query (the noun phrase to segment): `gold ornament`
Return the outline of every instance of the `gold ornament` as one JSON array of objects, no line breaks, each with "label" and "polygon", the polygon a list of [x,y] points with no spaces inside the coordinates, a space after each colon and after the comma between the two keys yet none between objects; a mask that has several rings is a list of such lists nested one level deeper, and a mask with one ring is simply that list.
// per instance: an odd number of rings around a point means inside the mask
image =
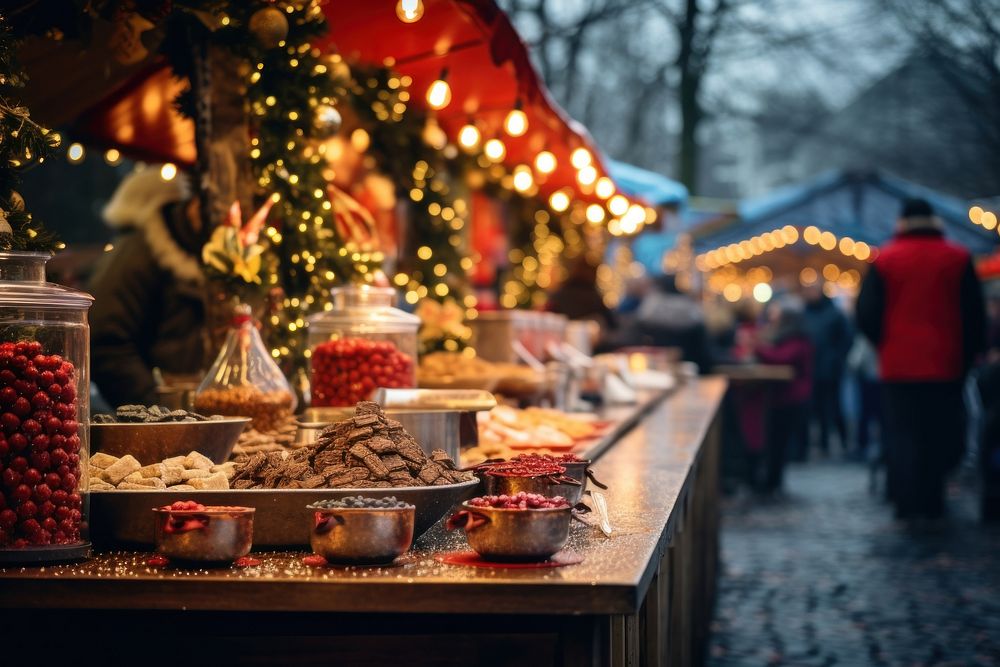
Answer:
[{"label": "gold ornament", "polygon": [[249,21],[249,30],[263,47],[269,49],[277,47],[288,35],[289,25],[286,17],[283,12],[273,7],[265,7],[253,13]]}]

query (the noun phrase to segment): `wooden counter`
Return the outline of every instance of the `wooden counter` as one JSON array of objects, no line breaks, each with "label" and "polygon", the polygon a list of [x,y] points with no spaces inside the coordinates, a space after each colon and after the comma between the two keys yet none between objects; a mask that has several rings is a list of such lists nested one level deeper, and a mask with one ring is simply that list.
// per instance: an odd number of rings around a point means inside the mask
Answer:
[{"label": "wooden counter", "polygon": [[614,533],[609,539],[596,529],[574,523],[569,548],[584,556],[582,564],[556,569],[475,569],[441,564],[433,557],[440,552],[465,548],[464,537],[435,527],[393,568],[311,568],[301,563],[302,553],[263,553],[261,565],[244,569],[188,570],[147,566],[148,553],[103,553],[82,564],[0,570],[0,612],[6,629],[58,625],[67,633],[112,634],[122,648],[151,649],[150,638],[173,634],[178,622],[200,635],[221,637],[198,648],[230,664],[266,661],[360,665],[402,664],[469,665],[571,665],[694,664],[701,658],[713,601],[717,553],[718,409],[727,385],[723,378],[706,378],[688,384],[648,410],[594,465],[596,476],[609,485],[608,497]]}]

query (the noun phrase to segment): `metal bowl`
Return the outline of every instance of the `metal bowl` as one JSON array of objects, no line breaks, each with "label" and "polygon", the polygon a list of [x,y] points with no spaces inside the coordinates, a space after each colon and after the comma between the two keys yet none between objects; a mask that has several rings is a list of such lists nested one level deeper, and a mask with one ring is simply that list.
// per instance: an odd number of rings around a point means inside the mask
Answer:
[{"label": "metal bowl", "polygon": [[[572,505],[578,504],[582,497],[584,484],[577,485],[553,482],[549,477],[541,476],[504,476],[492,475],[487,472],[483,477],[487,495],[514,495],[520,492],[542,495],[548,497],[562,496]],[[567,469],[566,477],[570,477]]]},{"label": "metal bowl", "polygon": [[232,561],[249,553],[253,543],[253,524],[255,509],[247,507],[208,507],[204,510],[175,510],[168,508],[154,508],[155,529],[155,551],[169,558],[186,561],[220,562]]},{"label": "metal bowl", "polygon": [[570,506],[554,509],[505,509],[474,507],[466,503],[462,503],[462,510],[448,519],[447,527],[451,529],[464,528],[470,547],[486,560],[505,562],[533,562],[546,560],[563,548],[568,539],[572,510]]},{"label": "metal bowl", "polygon": [[197,501],[204,505],[235,505],[253,507],[260,511],[256,521],[254,542],[258,548],[301,547],[309,544],[310,538],[308,527],[301,517],[303,507],[316,502],[359,495],[371,498],[384,498],[392,496],[415,507],[415,536],[419,537],[444,516],[457,504],[475,495],[479,487],[479,479],[448,485],[390,488],[352,489],[264,489],[212,491],[208,490],[187,491],[182,494],[164,490],[123,490],[90,492],[91,539],[102,548],[109,548],[153,544],[154,536],[148,517],[149,508],[182,498]]},{"label": "metal bowl", "polygon": [[370,565],[390,563],[409,549],[414,537],[415,508],[411,506],[404,508],[335,508],[310,510],[310,544],[314,552],[322,556],[332,563]]},{"label": "metal bowl", "polygon": [[194,451],[200,452],[218,464],[227,461],[245,426],[252,420],[244,417],[229,418],[192,422],[90,424],[90,443],[93,452],[102,452],[119,457],[130,454],[144,464],[152,464],[174,456],[182,456]]},{"label": "metal bowl", "polygon": [[[384,410],[386,417],[399,421],[407,432],[417,441],[428,456],[436,449],[444,450],[453,461],[458,462],[461,444],[461,412],[454,410],[421,410],[405,408],[390,408]],[[297,439],[298,444],[309,444],[315,441],[323,429],[333,423],[349,419],[355,415],[355,407],[336,408],[330,407],[307,409],[300,417]]]}]

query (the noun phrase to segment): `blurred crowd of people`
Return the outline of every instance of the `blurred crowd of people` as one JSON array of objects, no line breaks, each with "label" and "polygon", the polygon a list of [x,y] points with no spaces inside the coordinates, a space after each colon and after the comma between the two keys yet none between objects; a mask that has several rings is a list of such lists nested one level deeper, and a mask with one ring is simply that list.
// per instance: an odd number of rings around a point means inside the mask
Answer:
[{"label": "blurred crowd of people", "polygon": [[599,299],[584,299],[577,292],[553,295],[554,308],[576,318],[599,318],[606,333],[602,345],[607,348],[643,345],[673,347],[705,373],[721,364],[781,366],[791,375],[783,378],[735,381],[730,396],[727,456],[741,460],[739,477],[756,492],[770,495],[781,492],[786,462],[836,456],[870,465],[874,473],[884,471],[886,496],[900,519],[941,517],[945,511],[945,485],[949,474],[964,460],[976,461],[981,474],[983,518],[1000,518],[1000,291],[988,300],[967,251],[944,238],[941,223],[926,200],[908,200],[902,207],[894,236],[869,267],[855,301],[843,294],[831,299],[820,283],[777,291],[767,304],[700,301],[679,288],[677,276],[665,275],[629,290],[617,312],[606,311]]}]

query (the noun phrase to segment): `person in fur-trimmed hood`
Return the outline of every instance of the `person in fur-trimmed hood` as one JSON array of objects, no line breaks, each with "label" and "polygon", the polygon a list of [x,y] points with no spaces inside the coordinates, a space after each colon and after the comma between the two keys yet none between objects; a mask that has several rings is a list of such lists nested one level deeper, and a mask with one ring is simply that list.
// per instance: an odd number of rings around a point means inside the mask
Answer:
[{"label": "person in fur-trimmed hood", "polygon": [[190,197],[187,178],[180,174],[168,181],[162,178],[158,167],[151,166],[133,173],[122,182],[103,211],[105,222],[119,233],[111,249],[97,266],[89,287],[95,299],[90,315],[92,346],[92,376],[105,400],[112,406],[134,403],[155,404],[156,396],[153,369],[157,368],[165,374],[186,374],[201,371],[204,359],[203,329],[204,325],[203,276],[199,256],[204,240],[194,200]]}]

